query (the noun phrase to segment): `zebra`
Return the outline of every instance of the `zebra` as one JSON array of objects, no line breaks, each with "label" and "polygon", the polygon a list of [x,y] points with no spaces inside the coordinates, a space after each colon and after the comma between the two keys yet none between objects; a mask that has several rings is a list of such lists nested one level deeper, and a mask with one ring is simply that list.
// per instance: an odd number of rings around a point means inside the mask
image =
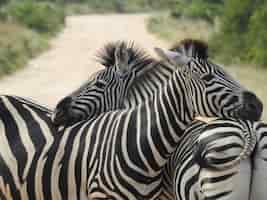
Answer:
[{"label": "zebra", "polygon": [[52,116],[53,123],[57,126],[70,126],[82,120],[91,119],[100,114],[112,110],[123,108],[123,101],[126,95],[126,92],[136,76],[138,75],[136,70],[127,65],[133,58],[138,56],[140,62],[146,58],[146,55],[141,50],[135,49],[134,54],[129,54],[126,50],[131,47],[134,48],[132,44],[128,47],[127,47],[125,42],[116,42],[116,46],[112,43],[107,43],[101,52],[99,53],[104,60],[107,54],[112,53],[114,57],[114,62],[108,64],[102,63],[105,68],[91,75],[88,81],[84,83],[81,87],[63,99],[57,104]]},{"label": "zebra", "polygon": [[251,197],[250,195],[251,200],[265,200],[267,195],[266,184],[267,176],[266,178],[267,162],[266,150],[267,148],[267,126],[265,123],[261,122],[257,122],[253,124],[253,129],[256,130],[257,140],[257,144],[253,155],[253,159],[251,161],[251,167],[253,171],[250,173],[253,175],[251,181]]},{"label": "zebra", "polygon": [[[188,62],[188,68],[183,72],[187,74],[190,81],[190,76],[194,76],[204,81],[208,85],[213,85],[204,97],[208,94],[210,101],[214,101],[213,107],[208,107],[209,103],[204,101],[200,86],[196,89],[193,83],[187,90],[194,90],[194,95],[200,96],[192,105],[195,109],[196,115],[206,116],[233,117],[239,117],[245,119],[258,119],[262,112],[262,104],[258,98],[253,93],[243,89],[234,79],[219,66],[213,63],[208,60],[208,46],[204,42],[191,39],[186,39],[172,47],[169,51],[163,52],[157,47],[156,51],[158,55],[172,64],[165,64],[149,57],[145,52],[136,47],[133,43],[127,44],[126,42],[121,46],[124,52],[128,52],[128,57],[133,58],[127,63],[125,62],[120,65],[127,65],[136,72],[133,83],[128,87],[126,96],[123,101],[123,108],[130,108],[138,105],[147,100],[153,98],[172,76],[178,66]],[[80,115],[75,117],[75,113],[80,113],[79,104],[87,105],[88,102],[84,101],[84,98],[92,96],[90,92],[87,93],[82,90],[77,90],[74,94],[79,94],[79,98],[72,98],[71,104],[58,104],[56,111],[60,113],[66,109],[71,110],[73,115],[66,116],[65,120],[72,121],[72,117],[80,119],[86,119],[88,116],[84,114],[82,118]],[[114,42],[109,44],[99,56],[100,62],[105,66],[114,65],[117,61],[114,52],[119,43]],[[237,113],[229,115],[227,109],[238,104],[240,105],[239,101],[244,102],[242,109],[244,112]],[[89,113],[88,108],[84,106],[83,114],[84,113]],[[111,99],[114,95],[111,93],[107,93]],[[91,84],[83,87],[90,88]],[[174,60],[177,55],[178,62]],[[236,95],[231,95],[234,90]],[[184,55],[182,60],[180,55]],[[115,105],[112,109],[117,109]],[[102,112],[94,112],[98,114]],[[170,59],[168,57],[175,57]],[[229,80],[224,82],[225,79]],[[200,107],[198,104],[202,104]]]},{"label": "zebra", "polygon": [[[162,189],[162,171],[168,159],[174,151],[184,130],[191,122],[197,109],[193,106],[198,99],[192,88],[200,87],[205,95],[210,89],[214,89],[214,85],[202,78],[194,70],[201,71],[201,66],[193,64],[196,61],[176,52],[174,58],[168,54],[163,55],[169,60],[164,64],[189,62],[174,72],[169,80],[154,98],[134,107],[102,113],[93,120],[81,121],[62,130],[56,130],[49,113],[34,108],[31,103],[23,102],[11,96],[0,96],[0,194],[2,199],[125,199],[157,199]],[[226,91],[227,96],[234,96],[237,91],[246,91],[240,86],[234,84],[233,80],[228,80],[215,77],[217,86],[221,81],[225,88],[231,84],[235,87]],[[224,115],[234,116],[246,111],[246,102],[241,103],[223,110]],[[224,97],[223,106],[233,102],[233,98]],[[206,94],[205,103],[212,104]],[[217,112],[223,112],[220,107]],[[189,71],[191,76],[187,77]],[[260,105],[259,101],[256,105]]]},{"label": "zebra", "polygon": [[261,200],[266,199],[266,177],[265,172],[267,165],[266,159],[267,129],[267,124],[259,121],[255,122],[235,119],[217,119],[208,123],[200,121],[194,121],[185,132],[178,145],[175,151],[170,158],[163,171],[163,185],[165,193],[161,194],[160,199],[194,200],[205,199],[211,199],[215,200],[220,199],[228,200],[232,199],[241,200],[246,199],[255,200],[253,199]]}]

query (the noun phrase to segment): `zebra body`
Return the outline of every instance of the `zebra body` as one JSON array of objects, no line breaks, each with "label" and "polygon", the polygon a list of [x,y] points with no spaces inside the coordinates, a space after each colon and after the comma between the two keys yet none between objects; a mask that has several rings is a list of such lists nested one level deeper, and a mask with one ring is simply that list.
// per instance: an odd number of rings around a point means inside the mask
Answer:
[{"label": "zebra body", "polygon": [[[168,81],[155,97],[135,107],[103,113],[93,120],[83,121],[58,132],[53,125],[50,112],[36,109],[31,104],[13,97],[1,96],[1,126],[0,137],[1,147],[0,156],[1,162],[0,167],[1,187],[0,194],[3,199],[99,199],[157,199],[162,189],[162,169],[175,149],[184,130],[192,121],[195,113],[210,107],[220,115],[234,116],[241,115],[246,111],[247,100],[243,98],[244,89],[232,80],[226,80],[222,75],[215,77],[216,73],[212,74],[216,83],[211,84],[211,80],[203,79],[202,68],[190,59],[188,64],[174,72]],[[220,93],[213,94],[216,98],[216,102],[209,101],[209,96],[215,87],[221,84],[226,97],[222,98]],[[199,91],[203,91],[201,98],[197,95]],[[228,105],[234,102],[238,104],[234,106]],[[175,54],[175,63],[179,54]],[[221,101],[223,107],[217,107]],[[198,100],[204,104],[197,104]],[[188,72],[193,75],[188,77]],[[235,96],[236,92],[241,96]]]},{"label": "zebra body", "polygon": [[[163,184],[164,190],[159,199],[196,200],[209,199],[218,200],[229,200],[233,199],[240,200],[247,199],[252,200],[256,199],[261,200],[265,199],[267,193],[265,188],[266,180],[265,171],[267,163],[264,159],[266,155],[265,149],[267,132],[267,124],[260,122],[255,122],[230,119],[218,119],[209,123],[197,121],[193,123],[186,131],[178,146],[165,167],[164,173]],[[245,155],[241,153],[245,142],[244,138],[246,134],[250,136],[248,152]],[[234,162],[238,156],[242,157],[238,162]]]},{"label": "zebra body", "polygon": [[[20,122],[14,122],[10,121],[7,123],[2,122],[2,137],[0,141],[14,141],[22,146],[26,145],[27,150],[22,150],[11,145],[5,145],[1,155],[3,168],[1,170],[1,176],[6,184],[11,188],[13,198],[17,199],[16,195],[23,196],[22,192],[24,192],[27,187],[26,194],[31,195],[37,195],[46,199],[78,199],[85,195],[90,199],[101,199],[102,197],[108,199],[155,199],[160,191],[161,177],[161,170],[170,155],[175,148],[178,140],[181,127],[177,124],[176,116],[181,116],[180,112],[185,112],[172,106],[178,105],[179,96],[167,96],[168,90],[167,88],[162,91],[160,95],[152,101],[131,109],[106,113],[102,114],[93,121],[87,121],[79,123],[58,133],[53,129],[44,130],[43,134],[37,134],[34,129],[30,129],[24,127],[27,131],[16,130],[17,137],[9,138],[7,126],[16,127]],[[170,82],[170,86],[182,92],[184,89],[181,83],[177,82],[183,74],[177,72]],[[35,149],[33,144],[27,147],[28,144],[32,144],[31,138],[35,136],[43,137],[47,132],[50,136],[50,140],[43,139],[43,144],[38,139],[38,149]],[[39,179],[39,183],[27,180],[28,174],[35,174],[35,177],[44,177]],[[169,102],[169,98],[173,98],[173,105],[167,109],[161,106]],[[27,110],[21,110],[11,114],[11,116],[18,116],[20,113],[24,115],[28,114]],[[7,97],[2,97],[3,107],[11,104]],[[42,167],[28,159],[33,159],[37,155],[37,162],[41,162]],[[1,118],[5,118],[5,113],[16,110],[8,108],[3,113]],[[11,179],[4,173],[6,170],[10,173],[14,173]],[[45,191],[35,188],[36,185],[45,186]],[[184,113],[181,115],[189,118],[190,113]],[[18,166],[20,170],[13,170],[12,166]],[[28,141],[21,141],[20,138],[28,138]],[[49,116],[44,120],[49,124]],[[28,157],[28,153],[33,156]],[[15,193],[19,189],[19,194]],[[2,192],[7,190],[0,189]],[[21,116],[22,119],[27,116]],[[12,153],[6,154],[7,151]],[[17,180],[20,184],[16,183]]]},{"label": "zebra body", "polygon": [[[104,119],[100,116],[93,122],[83,122],[65,130],[64,134],[55,130],[51,120],[51,111],[17,97],[1,96],[0,106],[1,110],[1,122],[0,181],[0,199],[159,199],[174,199],[172,191],[158,197],[162,191],[162,185],[152,184],[158,178],[152,179],[148,178],[152,167],[142,171],[138,165],[134,168],[122,168],[124,162],[120,162],[119,155],[124,152],[122,148],[128,149],[127,144],[123,139],[122,135],[118,134],[121,145],[114,144],[114,132],[108,133],[110,127],[118,126],[121,119],[130,119],[126,111],[120,111],[103,114]],[[207,127],[207,123],[195,122],[187,129],[176,150],[172,155],[163,171],[164,186],[168,185],[168,180],[175,181],[175,191],[181,195],[185,194],[185,188],[189,188],[190,199],[201,199],[204,193],[200,193],[199,183],[206,178],[218,177],[218,172],[200,167],[199,163],[193,158],[195,145],[203,127]],[[223,186],[218,189],[231,189],[235,192],[225,194],[225,196],[217,199],[229,199],[236,191],[239,196],[236,185],[250,183],[250,188],[251,200],[264,200],[267,194],[265,187],[266,183],[264,170],[267,166],[266,158],[267,134],[267,125],[261,122],[255,122],[250,125],[249,128],[255,132],[257,137],[257,145],[252,158],[254,164],[253,168],[247,160],[243,160],[240,165],[219,173],[224,174],[233,171],[237,173],[223,181],[224,175],[221,179]],[[97,133],[93,130],[99,125],[103,124],[115,115],[118,123],[112,126],[108,125]],[[143,174],[143,185],[130,178],[130,172],[136,171]],[[139,196],[134,192],[138,191],[154,193],[154,197]],[[232,122],[235,127],[241,127],[245,124],[237,125],[239,121],[226,120],[228,128]],[[129,190],[123,190],[132,183],[135,190],[129,194]],[[187,200],[187,196],[177,196],[178,200]],[[16,130],[8,127],[15,127],[19,121],[20,127]],[[215,187],[211,193],[222,192]],[[132,158],[135,151],[126,152]],[[247,173],[239,176],[241,168]],[[127,142],[133,144],[133,139],[129,138]],[[105,152],[105,159],[101,156],[101,152]],[[187,187],[181,185],[188,180]],[[214,130],[219,127],[208,125]],[[111,151],[118,153],[111,156]],[[158,179],[162,178],[159,172]],[[123,192],[118,192],[120,187]],[[191,182],[188,177],[197,184]],[[234,151],[236,156],[238,152]]]}]

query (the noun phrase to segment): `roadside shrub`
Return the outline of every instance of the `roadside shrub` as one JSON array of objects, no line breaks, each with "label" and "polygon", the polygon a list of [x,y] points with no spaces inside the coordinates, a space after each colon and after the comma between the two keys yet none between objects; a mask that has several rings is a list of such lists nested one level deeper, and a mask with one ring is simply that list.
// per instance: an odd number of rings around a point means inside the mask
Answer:
[{"label": "roadside shrub", "polygon": [[12,21],[26,25],[29,28],[42,33],[53,33],[57,31],[61,28],[64,23],[65,16],[63,8],[51,3],[45,2],[35,2],[31,0],[27,0],[23,1],[13,1],[11,2],[3,8],[2,13],[5,13],[6,17],[7,18]]},{"label": "roadside shrub", "polygon": [[15,70],[24,66],[29,58],[31,58],[42,51],[48,47],[48,44],[46,40],[42,38],[39,34],[32,31],[21,26],[16,24],[4,23],[0,23],[0,76],[11,73]]},{"label": "roadside shrub", "polygon": [[87,3],[70,3],[66,5],[65,6],[65,11],[66,15],[78,15],[76,14],[80,15],[92,13],[94,12],[94,8],[93,10]]},{"label": "roadside shrub", "polygon": [[213,23],[214,18],[217,16],[221,15],[222,10],[221,12],[222,2],[224,1],[217,1],[199,0],[195,0],[190,2],[188,1],[177,1],[177,2],[176,6],[172,10],[171,15],[175,17],[180,17],[182,16],[193,19],[202,19],[207,21],[208,22]]},{"label": "roadside shrub", "polygon": [[99,13],[128,13],[143,12],[147,11],[164,10],[168,10],[174,6],[175,6],[177,0],[122,0],[84,0],[77,2],[79,1],[72,0],[74,1],[65,1],[66,5],[67,13],[70,14],[78,14]]},{"label": "roadside shrub", "polygon": [[247,60],[252,60],[256,63],[267,67],[267,27],[266,23],[267,19],[267,1],[265,1],[265,3],[257,8],[253,14],[250,18],[248,26],[248,33],[246,37],[248,52]]},{"label": "roadside shrub", "polygon": [[213,54],[223,61],[226,62],[235,62],[254,63],[258,65],[265,66],[267,67],[267,27],[266,23],[267,19],[267,0],[260,1],[248,0],[241,1],[237,0],[227,1],[225,7],[223,16],[221,20],[221,24],[220,31],[211,38],[210,42]]}]

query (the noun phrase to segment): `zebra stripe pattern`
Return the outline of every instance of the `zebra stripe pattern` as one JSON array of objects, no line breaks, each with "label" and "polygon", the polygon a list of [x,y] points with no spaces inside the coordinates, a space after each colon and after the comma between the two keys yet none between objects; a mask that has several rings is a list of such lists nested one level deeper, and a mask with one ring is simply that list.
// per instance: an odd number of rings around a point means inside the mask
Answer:
[{"label": "zebra stripe pattern", "polygon": [[[0,101],[0,126],[1,130],[0,173],[0,199],[84,199],[90,197],[89,199],[131,199],[129,194],[124,190],[125,196],[121,197],[117,191],[113,190],[109,196],[105,195],[105,190],[99,190],[98,186],[111,185],[123,180],[115,174],[121,170],[115,167],[109,168],[110,154],[106,151],[105,159],[97,156],[95,162],[92,158],[107,146],[111,148],[114,143],[110,134],[103,136],[97,133],[90,137],[93,132],[87,123],[61,133],[56,132],[52,123],[50,110],[21,98],[12,96],[1,96]],[[170,185],[165,188],[173,188],[173,178],[175,173],[175,184],[178,200],[189,200],[201,199],[204,190],[206,195],[212,196],[216,199],[232,199],[234,194],[250,194],[252,199],[263,200],[266,196],[266,181],[265,170],[267,166],[266,156],[267,136],[267,125],[261,122],[242,122],[235,120],[219,120],[208,125],[202,122],[194,122],[186,131],[178,147],[171,157],[163,171],[165,183],[169,180]],[[206,137],[201,138],[211,142],[219,138],[214,136],[214,140],[207,140],[212,134],[222,134],[224,138],[227,131],[231,134],[236,132],[235,136],[243,134],[244,127],[248,127],[250,133],[255,133],[257,137],[257,145],[250,163],[246,160],[242,161],[239,166],[223,171],[217,172],[208,168],[201,168],[199,164],[195,159],[193,148],[199,137],[203,132],[203,126],[206,131],[213,131]],[[232,146],[219,139],[217,143],[229,149],[229,153],[235,157],[239,154],[242,141],[237,137],[229,143],[236,142],[240,146],[234,145],[235,149],[231,151]],[[159,187],[153,193],[161,199],[173,199],[173,191],[169,189],[169,193],[160,194],[163,188]],[[93,178],[92,171],[96,174],[100,167],[106,169],[102,172],[106,177],[106,182],[104,177],[100,176]],[[89,175],[98,183],[81,184]],[[95,150],[92,144],[97,140],[103,144],[102,148]],[[250,189],[246,184],[241,189],[235,186],[249,183]],[[145,190],[150,187],[149,183],[145,183],[147,188],[142,188]],[[103,141],[106,136],[112,140]],[[126,182],[121,184],[130,184],[128,178]],[[202,188],[198,187],[202,179]],[[178,196],[186,193],[190,196]],[[212,186],[213,190],[204,189]],[[134,141],[129,139],[128,145]],[[88,168],[85,163],[92,164]],[[90,128],[92,133],[86,133]],[[239,172],[243,167],[244,173]],[[133,199],[140,199],[144,197],[137,197]],[[210,179],[216,181],[210,183]]]},{"label": "zebra stripe pattern", "polygon": [[[130,109],[118,110],[100,114],[95,120],[89,120],[78,123],[61,131],[54,128],[48,112],[33,107],[31,103],[23,102],[16,98],[8,96],[1,96],[0,126],[1,130],[0,141],[2,141],[0,155],[1,163],[0,167],[1,187],[0,191],[2,199],[86,199],[157,199],[162,189],[162,169],[175,149],[182,133],[192,120],[195,112],[193,105],[195,95],[187,90],[190,84],[198,86],[205,92],[211,86],[195,74],[188,78],[186,71],[188,71],[188,64],[175,71],[170,79],[154,98]],[[173,58],[166,54],[171,61],[177,62],[179,53]],[[184,55],[182,55],[179,62],[184,60]],[[233,108],[232,115],[237,111]]]},{"label": "zebra stripe pattern", "polygon": [[[186,131],[180,143],[165,167],[164,173],[163,184],[164,190],[159,199],[196,200],[203,199],[224,200],[237,199],[235,200],[250,199],[255,199],[264,200],[266,192],[264,185],[266,182],[264,171],[267,166],[266,160],[264,160],[266,140],[267,132],[267,124],[260,122],[256,122],[228,119],[218,119],[208,123],[197,121],[193,123]],[[246,152],[244,155],[244,148]]]},{"label": "zebra stripe pattern", "polygon": [[[122,42],[123,46],[118,43],[111,43],[103,49],[103,53],[100,56],[101,63],[106,66],[119,65],[135,71],[134,79],[128,87],[123,100],[124,108],[130,108],[140,104],[145,101],[154,98],[171,77],[177,68],[182,65],[181,70],[186,76],[184,84],[187,90],[193,98],[192,105],[181,105],[180,110],[189,109],[194,110],[195,115],[207,116],[232,117],[253,120],[260,118],[262,111],[262,104],[255,94],[246,90],[219,66],[213,63],[208,60],[208,48],[206,44],[198,40],[187,39],[176,45],[169,51],[164,51],[158,48],[157,52],[166,62],[159,62],[151,58],[142,50],[136,47],[131,43]],[[74,94],[79,94],[80,98],[73,99],[71,103],[71,107],[65,104],[58,106],[58,110],[69,110],[74,114],[76,111],[76,106],[82,101],[83,105],[86,105],[86,101],[82,97],[93,98],[90,92],[85,92],[82,90],[77,90]],[[122,52],[127,52],[118,59],[114,53],[117,48]],[[102,100],[114,97],[113,92],[108,92],[103,96]],[[115,109],[118,109],[117,105],[109,108]],[[81,119],[87,118],[86,113]],[[122,62],[119,60],[128,60],[128,62]],[[70,118],[69,121],[71,121],[71,114],[66,119]],[[93,86],[88,84],[87,89]],[[185,116],[182,118],[190,118],[190,116]],[[99,111],[94,114],[102,113]]]},{"label": "zebra stripe pattern", "polygon": [[[99,71],[92,75],[89,80],[81,86],[78,90],[73,92],[58,103],[52,116],[52,119],[55,125],[70,126],[80,121],[94,118],[102,113],[117,109],[123,108],[123,101],[126,96],[126,92],[134,79],[136,75],[136,70],[125,64],[128,63],[135,57],[139,56],[139,61],[144,61],[149,62],[143,54],[136,49],[135,51],[136,55],[130,54],[126,50],[131,47],[134,48],[130,43],[127,48],[127,43],[123,42],[108,43],[99,54],[99,58],[105,68],[105,69]],[[108,56],[111,52],[114,58],[114,62],[105,63],[108,59],[107,54]]]}]

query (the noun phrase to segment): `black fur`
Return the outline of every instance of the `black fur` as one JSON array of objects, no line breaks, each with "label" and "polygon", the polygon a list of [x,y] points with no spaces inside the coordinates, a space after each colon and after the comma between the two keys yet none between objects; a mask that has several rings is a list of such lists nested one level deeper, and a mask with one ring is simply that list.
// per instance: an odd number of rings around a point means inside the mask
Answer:
[{"label": "black fur", "polygon": [[174,45],[170,48],[170,50],[175,51],[182,53],[185,53],[187,56],[192,57],[196,57],[202,59],[207,59],[208,57],[208,45],[204,41],[192,39],[185,39],[180,42]]},{"label": "black fur", "polygon": [[133,42],[117,41],[115,42],[110,42],[105,45],[98,53],[97,55],[97,59],[100,63],[106,67],[111,67],[115,65],[116,58],[115,57],[115,52],[117,47],[121,48],[125,48],[129,56],[129,60],[128,63],[134,63],[137,65],[141,63],[145,63],[148,64],[155,61],[154,60],[154,59],[147,54],[143,49],[136,47],[135,43]]}]

